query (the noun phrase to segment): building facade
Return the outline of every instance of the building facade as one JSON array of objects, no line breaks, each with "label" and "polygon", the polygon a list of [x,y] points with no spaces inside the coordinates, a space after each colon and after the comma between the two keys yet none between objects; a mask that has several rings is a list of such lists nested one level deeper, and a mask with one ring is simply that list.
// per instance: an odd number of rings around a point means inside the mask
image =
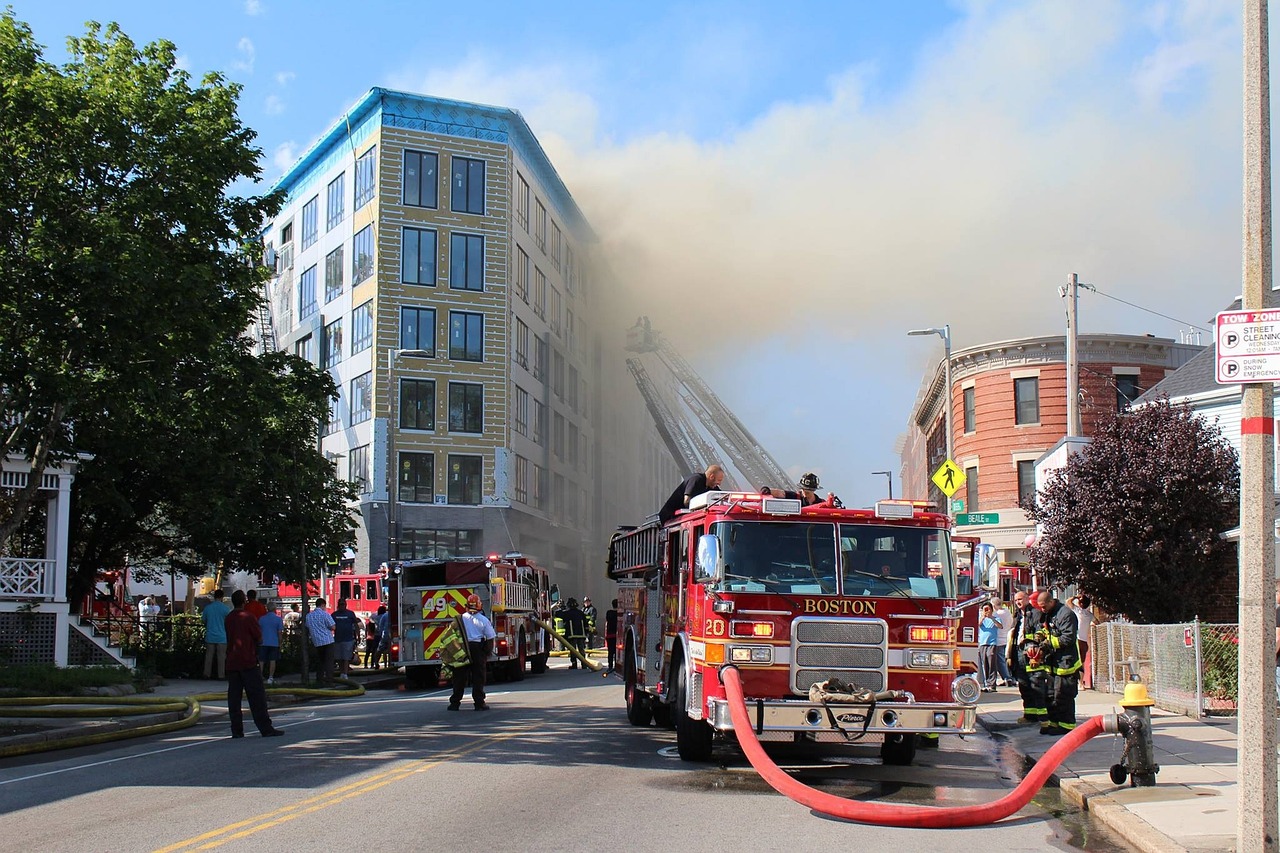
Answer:
[{"label": "building facade", "polygon": [[643,448],[658,441],[634,389],[608,385],[622,363],[621,326],[603,313],[607,271],[591,228],[523,118],[514,110],[371,88],[277,182],[288,202],[262,233],[267,256],[277,268],[268,290],[269,314],[259,323],[263,346],[290,350],[331,372],[341,392],[321,433],[319,446],[360,492],[356,569],[370,570],[389,560],[521,550],[546,564],[573,595],[598,585],[588,567],[600,564],[609,530],[645,509],[640,487],[618,506],[603,494],[603,470],[619,464],[626,481],[641,487],[675,475],[669,470],[643,468]]},{"label": "building facade", "polygon": [[[944,364],[926,379],[907,426],[924,440],[906,440],[901,472],[905,497],[931,500],[957,514],[980,514],[984,523],[956,526],[957,534],[975,536],[997,547],[1001,562],[1023,562],[1028,537],[1035,534],[1034,526],[1020,506],[1035,494],[1035,463],[1066,435],[1067,415],[1066,336],[1045,336],[990,343],[952,352],[952,388],[945,389]],[[1083,435],[1092,435],[1101,419],[1123,409],[1201,351],[1202,347],[1149,336],[1093,334],[1078,337],[1080,414]],[[945,405],[951,406],[954,461],[966,477],[949,502],[929,479],[946,457]]]}]

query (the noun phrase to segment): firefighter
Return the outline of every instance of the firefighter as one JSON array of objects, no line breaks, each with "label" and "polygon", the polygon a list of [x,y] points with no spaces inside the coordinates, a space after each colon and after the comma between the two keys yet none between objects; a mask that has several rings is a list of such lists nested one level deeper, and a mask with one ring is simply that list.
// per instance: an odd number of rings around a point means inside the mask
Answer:
[{"label": "firefighter", "polygon": [[1055,598],[1052,592],[1046,589],[1038,592],[1036,603],[1040,613],[1039,626],[1035,634],[1046,705],[1046,718],[1040,729],[1042,735],[1062,735],[1075,728],[1075,709],[1081,660],[1078,644],[1078,623],[1076,615]]},{"label": "firefighter", "polygon": [[595,647],[597,633],[598,615],[598,609],[593,605],[590,597],[584,597],[583,604],[581,609],[586,620],[586,634],[587,640],[586,645],[589,650]]},{"label": "firefighter", "polygon": [[799,499],[802,506],[809,506],[821,503],[823,499],[818,496],[816,490],[821,487],[819,479],[815,473],[806,473],[798,480],[797,491],[785,490],[776,490],[766,485],[760,487],[759,491],[761,495],[780,497],[791,499]]},{"label": "firefighter", "polygon": [[487,711],[490,707],[485,701],[485,690],[488,658],[493,649],[496,633],[490,621],[482,612],[480,598],[474,592],[466,598],[467,612],[459,617],[466,636],[470,661],[469,665],[455,666],[452,682],[452,692],[448,707],[450,711],[458,711],[468,680],[471,682],[475,711]]},{"label": "firefighter", "polygon": [[569,669],[578,669],[579,658],[574,655],[574,649],[585,658],[585,648],[587,632],[587,621],[575,598],[569,598],[566,607],[557,614],[557,626],[565,638],[571,642]]},{"label": "firefighter", "polygon": [[1018,591],[1014,597],[1014,624],[1010,630],[1006,655],[1006,660],[1017,681],[1023,706],[1023,713],[1018,723],[1037,723],[1047,718],[1047,712],[1044,688],[1038,666],[1033,672],[1028,659],[1028,650],[1034,642],[1034,636],[1039,624],[1040,613],[1033,606],[1026,591]]}]

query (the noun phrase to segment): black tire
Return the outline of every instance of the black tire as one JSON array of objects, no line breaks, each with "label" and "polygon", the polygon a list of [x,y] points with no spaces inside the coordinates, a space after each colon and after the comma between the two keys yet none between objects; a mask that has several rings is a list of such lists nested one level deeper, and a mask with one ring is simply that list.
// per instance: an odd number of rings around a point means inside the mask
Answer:
[{"label": "black tire", "polygon": [[548,667],[549,656],[546,652],[529,657],[531,674],[542,674],[546,672]]},{"label": "black tire", "polygon": [[653,718],[650,699],[646,693],[640,689],[637,683],[637,672],[633,649],[628,645],[624,660],[624,690],[628,721],[634,726],[647,727]]},{"label": "black tire", "polygon": [[439,668],[430,666],[405,666],[405,677],[407,686],[416,689],[422,689],[436,686],[439,679]]},{"label": "black tire", "polygon": [[682,760],[692,762],[708,762],[712,756],[714,732],[708,723],[702,720],[695,720],[688,716],[687,709],[688,688],[686,671],[682,660],[677,658],[673,663],[674,690],[672,698],[671,713],[674,717],[678,752]]},{"label": "black tire", "polygon": [[522,629],[517,642],[517,653],[515,657],[509,664],[509,672],[510,680],[515,681],[523,681],[525,676],[527,657],[526,635]]},{"label": "black tire", "polygon": [[910,766],[913,762],[916,754],[918,737],[914,734],[904,733],[886,735],[881,747],[881,755],[883,764],[893,766]]}]

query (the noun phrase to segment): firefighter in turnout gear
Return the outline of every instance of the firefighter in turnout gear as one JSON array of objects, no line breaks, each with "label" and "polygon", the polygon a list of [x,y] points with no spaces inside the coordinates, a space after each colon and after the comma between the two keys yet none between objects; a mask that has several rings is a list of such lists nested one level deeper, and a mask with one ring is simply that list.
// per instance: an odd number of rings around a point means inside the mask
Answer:
[{"label": "firefighter in turnout gear", "polygon": [[1046,716],[1040,731],[1042,735],[1062,735],[1075,728],[1075,705],[1081,661],[1078,644],[1078,621],[1076,615],[1055,598],[1052,592],[1046,589],[1036,593],[1036,604],[1039,614],[1034,646],[1028,647],[1029,656],[1037,657],[1040,681],[1044,689]]},{"label": "firefighter in turnout gear", "polygon": [[1040,642],[1037,633],[1041,627],[1043,615],[1036,605],[1036,592],[1027,593],[1019,592],[1015,597],[1017,608],[1014,627],[1010,633],[1010,643],[1014,648],[1013,660],[1024,710],[1020,722],[1046,722],[1048,718],[1047,701],[1047,677],[1039,646]]},{"label": "firefighter in turnout gear", "polygon": [[[587,619],[580,609],[575,598],[569,598],[566,607],[559,611],[556,616],[556,627],[571,643],[574,649],[585,658],[587,630]],[[574,656],[571,649],[570,656],[570,669],[578,669],[579,658]]]}]

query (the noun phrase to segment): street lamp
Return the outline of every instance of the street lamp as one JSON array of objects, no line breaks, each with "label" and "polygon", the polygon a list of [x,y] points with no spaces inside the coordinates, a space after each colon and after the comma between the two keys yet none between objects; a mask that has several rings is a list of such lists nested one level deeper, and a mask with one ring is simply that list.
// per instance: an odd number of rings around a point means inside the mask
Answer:
[{"label": "street lamp", "polygon": [[388,352],[387,366],[388,410],[388,428],[387,432],[388,452],[388,560],[398,559],[398,531],[396,527],[396,499],[398,487],[398,462],[395,449],[395,434],[398,427],[398,416],[399,390],[394,382],[393,367],[397,358],[404,356],[429,358],[435,356],[432,350],[390,348]]},{"label": "street lamp", "polygon": [[919,329],[908,331],[908,335],[915,336],[936,334],[942,338],[944,345],[945,369],[945,405],[944,409],[946,458],[954,463],[953,456],[952,435],[951,340],[949,323],[940,328]]},{"label": "street lamp", "polygon": [[870,472],[874,475],[885,475],[888,479],[888,499],[893,500],[892,477],[892,471],[877,471],[875,472]]}]

